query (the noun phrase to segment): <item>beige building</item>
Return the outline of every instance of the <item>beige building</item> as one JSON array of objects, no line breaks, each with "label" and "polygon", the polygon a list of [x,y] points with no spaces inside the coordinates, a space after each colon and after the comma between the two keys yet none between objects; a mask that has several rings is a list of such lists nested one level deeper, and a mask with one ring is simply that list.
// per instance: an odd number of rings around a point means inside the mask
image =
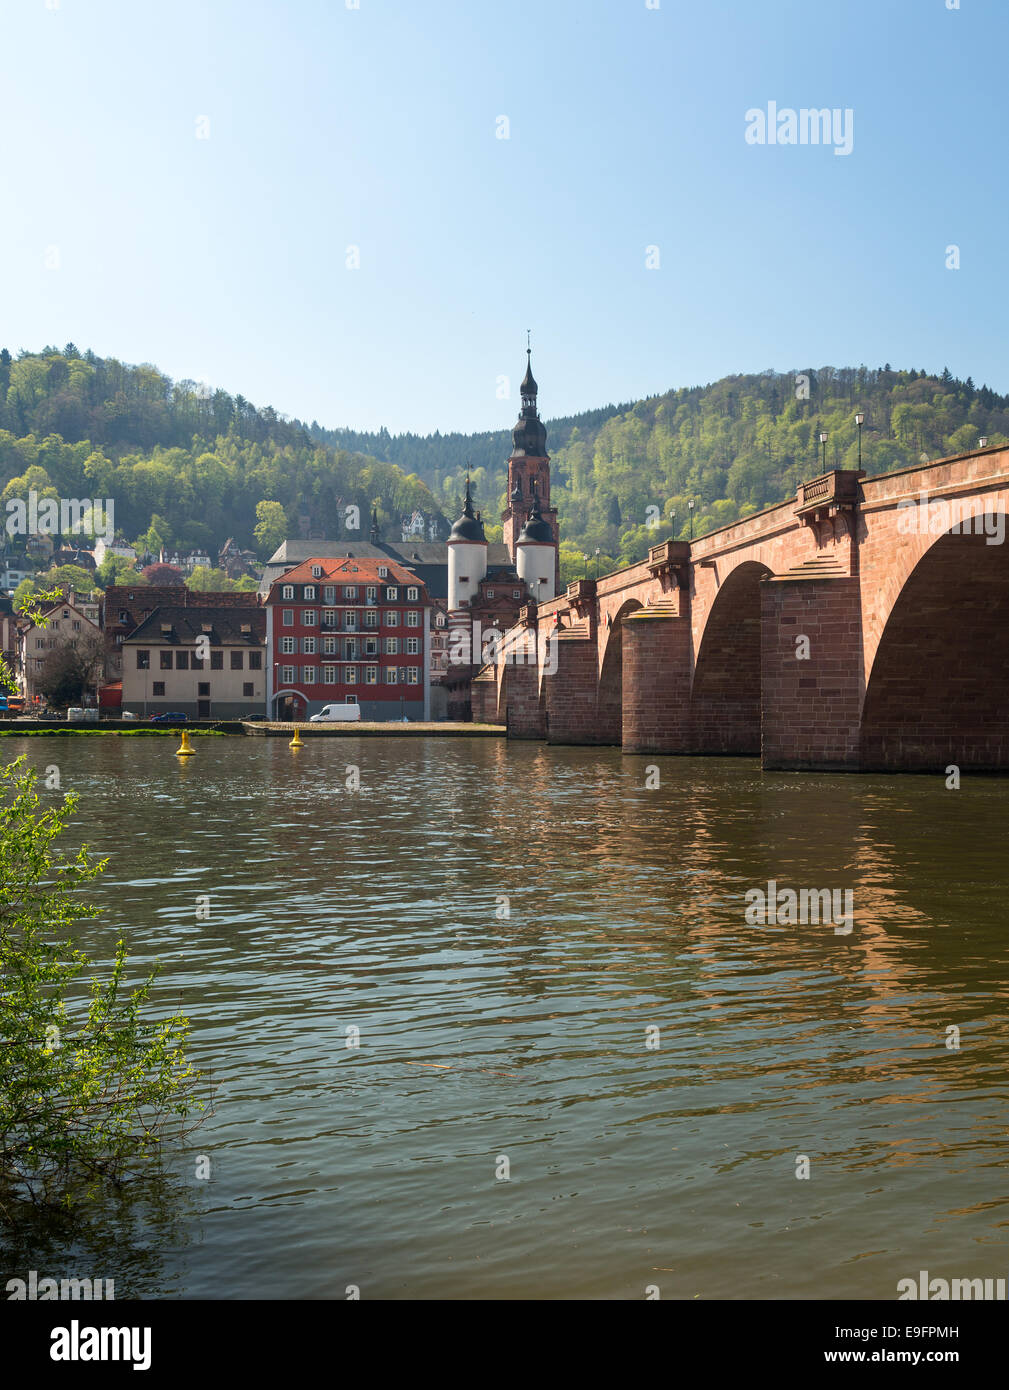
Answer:
[{"label": "beige building", "polygon": [[141,716],[177,711],[191,718],[231,719],[266,713],[266,613],[261,609],[164,606],[154,611],[122,644],[122,709]]},{"label": "beige building", "polygon": [[50,607],[43,614],[45,625],[40,627],[26,618],[19,622],[17,670],[20,689],[30,703],[41,696],[38,681],[49,654],[60,647],[69,645],[78,649],[85,657],[94,653],[94,678],[87,698],[96,703],[98,685],[101,679],[104,665],[104,641],[100,625],[100,604],[97,596],[85,598],[71,592],[66,600]]}]

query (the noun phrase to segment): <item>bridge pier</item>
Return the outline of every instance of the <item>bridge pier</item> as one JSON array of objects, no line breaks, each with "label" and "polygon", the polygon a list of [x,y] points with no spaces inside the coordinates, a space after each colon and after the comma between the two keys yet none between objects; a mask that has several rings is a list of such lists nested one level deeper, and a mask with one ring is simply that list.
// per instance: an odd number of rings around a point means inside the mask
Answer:
[{"label": "bridge pier", "polygon": [[689,618],[666,608],[642,608],[623,619],[622,748],[625,753],[688,753],[690,749],[690,692],[691,666]]},{"label": "bridge pier", "polygon": [[540,697],[539,674],[534,649],[529,662],[518,662],[507,666],[503,675],[502,701],[505,705],[508,737],[516,739],[543,739],[545,735],[543,702]]},{"label": "bridge pier", "polygon": [[761,763],[768,770],[857,770],[860,759],[860,714],[862,694],[861,603],[858,578],[793,578],[785,576],[766,580],[761,584]]},{"label": "bridge pier", "polygon": [[498,684],[496,667],[485,667],[472,681],[471,690],[471,715],[473,723],[496,724],[505,722],[498,712]]},{"label": "bridge pier", "polygon": [[597,720],[597,649],[595,640],[587,636],[562,634],[553,639],[551,646],[556,657],[556,671],[544,674],[546,739],[551,744],[600,744],[606,742]]}]

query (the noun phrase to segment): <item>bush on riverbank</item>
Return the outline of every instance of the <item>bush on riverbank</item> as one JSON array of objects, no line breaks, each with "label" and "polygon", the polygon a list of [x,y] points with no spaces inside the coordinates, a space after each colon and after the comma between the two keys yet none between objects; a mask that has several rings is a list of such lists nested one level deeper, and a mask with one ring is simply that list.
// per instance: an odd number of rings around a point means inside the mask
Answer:
[{"label": "bush on riverbank", "polygon": [[3,795],[0,807],[0,1214],[7,1196],[69,1205],[82,1187],[107,1182],[119,1185],[130,1173],[151,1164],[171,1126],[202,1107],[195,1095],[196,1075],[184,1052],[190,1024],[180,1012],[154,1022],[142,1016],[158,969],[132,990],[125,983],[127,951],[121,939],[103,979],[92,961],[67,938],[75,923],[96,917],[98,911],[80,897],[80,890],[104,870],[106,861],[94,862],[84,846],[71,858],[53,849],[78,801],[71,793],[59,806],[40,812],[35,775],[18,760],[0,773]]}]

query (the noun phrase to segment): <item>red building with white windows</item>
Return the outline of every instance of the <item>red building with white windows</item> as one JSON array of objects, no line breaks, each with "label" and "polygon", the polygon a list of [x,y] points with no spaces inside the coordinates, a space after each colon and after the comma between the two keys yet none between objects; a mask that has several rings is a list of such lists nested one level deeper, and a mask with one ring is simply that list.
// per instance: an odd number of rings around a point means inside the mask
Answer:
[{"label": "red building with white windows", "polygon": [[272,583],[265,601],[267,617],[267,712],[270,718],[304,720],[331,703],[359,703],[363,720],[430,719],[430,683],[431,601],[421,580],[407,568],[392,561],[349,557],[341,558],[318,557],[295,566]]}]

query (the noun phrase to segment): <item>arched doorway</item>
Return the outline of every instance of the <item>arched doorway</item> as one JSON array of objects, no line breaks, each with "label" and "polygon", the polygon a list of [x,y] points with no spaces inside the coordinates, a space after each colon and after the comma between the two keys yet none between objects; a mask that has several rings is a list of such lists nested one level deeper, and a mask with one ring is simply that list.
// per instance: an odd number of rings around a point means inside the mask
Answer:
[{"label": "arched doorway", "polygon": [[308,705],[307,699],[301,692],[290,690],[276,692],[273,698],[274,712],[274,720],[285,722],[303,722],[306,717]]}]

